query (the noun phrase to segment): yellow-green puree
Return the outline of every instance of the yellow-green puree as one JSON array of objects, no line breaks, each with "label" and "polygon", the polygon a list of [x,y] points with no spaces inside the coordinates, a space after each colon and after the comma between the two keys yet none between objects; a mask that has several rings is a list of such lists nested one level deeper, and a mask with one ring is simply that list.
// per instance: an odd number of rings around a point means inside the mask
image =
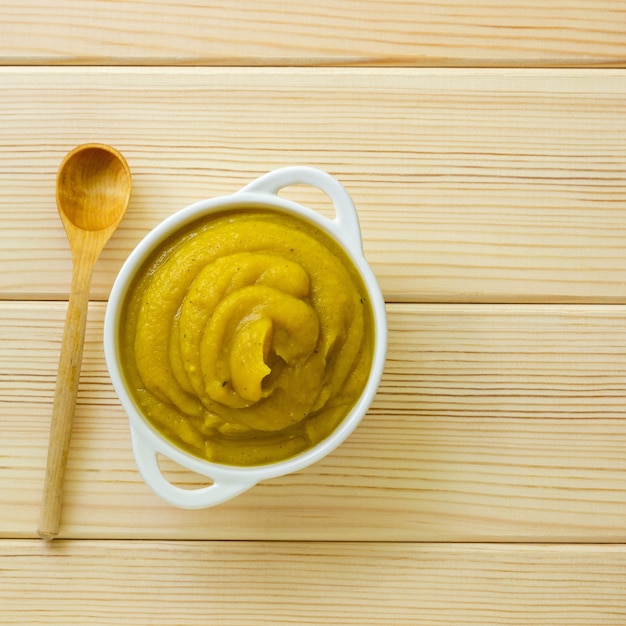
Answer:
[{"label": "yellow-green puree", "polygon": [[180,447],[201,458],[220,463],[250,466],[283,460],[310,448],[332,433],[361,395],[368,377],[372,359],[373,327],[371,308],[364,286],[350,259],[330,237],[296,218],[263,209],[244,209],[211,216],[165,244],[148,260],[134,283],[125,303],[121,347],[126,377],[138,405],[155,428]]}]

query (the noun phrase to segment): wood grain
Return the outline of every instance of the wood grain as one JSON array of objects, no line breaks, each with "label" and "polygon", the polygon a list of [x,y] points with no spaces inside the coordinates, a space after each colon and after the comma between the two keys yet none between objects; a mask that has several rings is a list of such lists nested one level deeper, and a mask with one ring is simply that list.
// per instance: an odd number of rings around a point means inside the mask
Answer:
[{"label": "wood grain", "polygon": [[451,545],[291,542],[179,542],[59,541],[49,546],[25,540],[0,542],[2,624],[115,624],[206,624],[208,619],[225,626],[241,626],[249,624],[370,625],[378,624],[511,626],[530,623],[548,626],[599,624],[621,626],[626,619],[626,604],[623,585],[626,568],[625,546],[498,546],[462,544]]},{"label": "wood grain", "polygon": [[352,0],[348,2],[292,0],[288,5],[241,0],[235,3],[195,0],[179,3],[157,0],[147,3],[136,0],[119,0],[113,3],[91,0],[76,3],[68,0],[46,3],[35,0],[4,0],[0,25],[0,59],[5,63],[126,65],[130,64],[277,65],[496,66],[625,66],[626,60],[625,8],[620,0],[586,2],[575,0],[504,2],[485,0],[469,3],[458,0],[401,1]]},{"label": "wood grain", "polygon": [[[332,455],[302,472],[263,483],[229,503],[201,511],[181,511],[163,503],[141,482],[132,457],[127,421],[110,384],[102,353],[103,303],[91,305],[73,440],[67,471],[61,537],[403,541],[478,541],[625,542],[626,509],[626,306],[389,305],[390,345],[385,375],[373,407],[355,433]],[[48,427],[64,313],[63,303],[3,303],[0,307],[0,341],[6,349],[0,372],[0,422],[4,431],[0,444],[0,536],[31,537],[35,534],[44,470]],[[172,481],[192,488],[203,481],[169,462],[163,468]]]},{"label": "wood grain", "polygon": [[[623,0],[568,0],[511,2],[444,0],[362,0],[274,3],[252,1],[86,0],[2,0],[0,13],[0,624],[359,624],[621,626],[626,622],[626,277],[626,13]],[[164,504],[141,481],[132,458],[127,421],[109,381],[102,353],[102,319],[112,281],[130,250],[153,225],[192,201],[233,192],[271,168],[300,163],[324,168],[345,184],[359,209],[366,252],[389,303],[390,349],[380,393],[357,431],[332,455],[302,472],[263,483],[233,501],[205,511],[183,511]],[[61,159],[74,145],[95,140],[121,148],[133,171],[135,191],[128,217],[96,266],[61,534],[52,547],[34,539],[43,485],[47,436],[70,277],[70,254],[54,202],[54,182]],[[321,192],[294,186],[284,193],[331,216],[332,208]],[[163,459],[163,470],[175,483],[192,488],[203,480]]]},{"label": "wood grain", "polygon": [[[361,218],[366,252],[388,301],[445,302],[626,302],[626,116],[626,70],[586,71],[358,69],[54,68],[5,68],[0,71],[0,184],[4,195],[0,210],[0,230],[6,234],[0,254],[0,294],[5,299],[66,299],[70,274],[69,250],[54,204],[54,181],[59,162],[70,148],[87,141],[100,141],[120,148],[133,170],[134,194],[127,217],[103,254],[94,276],[94,298],[105,300],[115,275],[133,246],[152,227],[169,214],[199,199],[232,193],[262,173],[279,166],[302,163],[318,166],[339,178],[353,196]],[[290,196],[328,212],[328,202],[318,194],[293,188]],[[31,229],[22,228],[25,213]]]}]

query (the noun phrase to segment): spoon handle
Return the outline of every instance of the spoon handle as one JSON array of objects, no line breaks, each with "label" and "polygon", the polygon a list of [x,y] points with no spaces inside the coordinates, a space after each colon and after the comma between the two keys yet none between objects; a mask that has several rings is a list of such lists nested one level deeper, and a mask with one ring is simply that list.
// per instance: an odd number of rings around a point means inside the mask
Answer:
[{"label": "spoon handle", "polygon": [[45,540],[50,540],[58,535],[60,523],[63,485],[70,443],[81,368],[92,272],[95,259],[74,259],[70,293],[59,362],[52,413],[47,463],[42,506],[38,531],[39,536]]}]

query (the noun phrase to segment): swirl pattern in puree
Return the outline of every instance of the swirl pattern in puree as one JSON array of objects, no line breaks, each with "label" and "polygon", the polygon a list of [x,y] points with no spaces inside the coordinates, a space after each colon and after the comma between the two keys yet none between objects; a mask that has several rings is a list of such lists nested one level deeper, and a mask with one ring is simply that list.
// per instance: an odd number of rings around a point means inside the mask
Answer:
[{"label": "swirl pattern in puree", "polygon": [[297,218],[261,209],[243,209],[213,216],[162,246],[142,269],[126,301],[122,347],[127,380],[145,416],[167,438],[196,456],[215,462],[236,465],[256,465],[283,460],[304,451],[331,434],[359,398],[367,382],[373,355],[373,319],[366,289],[348,256],[331,238]]}]

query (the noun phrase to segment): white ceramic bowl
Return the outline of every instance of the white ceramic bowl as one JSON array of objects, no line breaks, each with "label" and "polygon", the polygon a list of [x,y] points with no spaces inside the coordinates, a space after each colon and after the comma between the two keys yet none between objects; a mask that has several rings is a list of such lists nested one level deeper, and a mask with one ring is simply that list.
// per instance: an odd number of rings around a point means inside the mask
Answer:
[{"label": "white ceramic bowl", "polygon": [[[340,445],[356,427],[368,409],[376,393],[383,371],[387,345],[387,330],[384,300],[374,275],[364,257],[357,213],[350,197],[343,186],[327,173],[310,167],[294,166],[271,171],[232,195],[200,201],[170,216],[147,235],[128,257],[113,286],[107,308],[104,327],[104,343],[106,360],[113,384],[129,419],[133,451],[139,471],[149,487],[168,503],[183,508],[203,508],[226,501],[247,490],[260,481],[297,471],[321,459]],[[166,439],[146,420],[126,384],[122,372],[120,348],[120,320],[127,292],[142,264],[165,239],[194,222],[213,213],[242,207],[242,205],[280,212],[298,217],[323,230],[343,247],[359,272],[368,292],[374,315],[374,354],[369,378],[362,394],[352,409],[331,435],[312,448],[286,460],[264,465],[240,467],[209,462],[184,451]],[[325,192],[332,200],[337,215],[330,219],[311,209],[277,195],[280,190],[292,184],[309,184]],[[213,484],[195,489],[184,489],[170,483],[161,472],[158,462],[159,453],[181,465],[211,479]]]}]

